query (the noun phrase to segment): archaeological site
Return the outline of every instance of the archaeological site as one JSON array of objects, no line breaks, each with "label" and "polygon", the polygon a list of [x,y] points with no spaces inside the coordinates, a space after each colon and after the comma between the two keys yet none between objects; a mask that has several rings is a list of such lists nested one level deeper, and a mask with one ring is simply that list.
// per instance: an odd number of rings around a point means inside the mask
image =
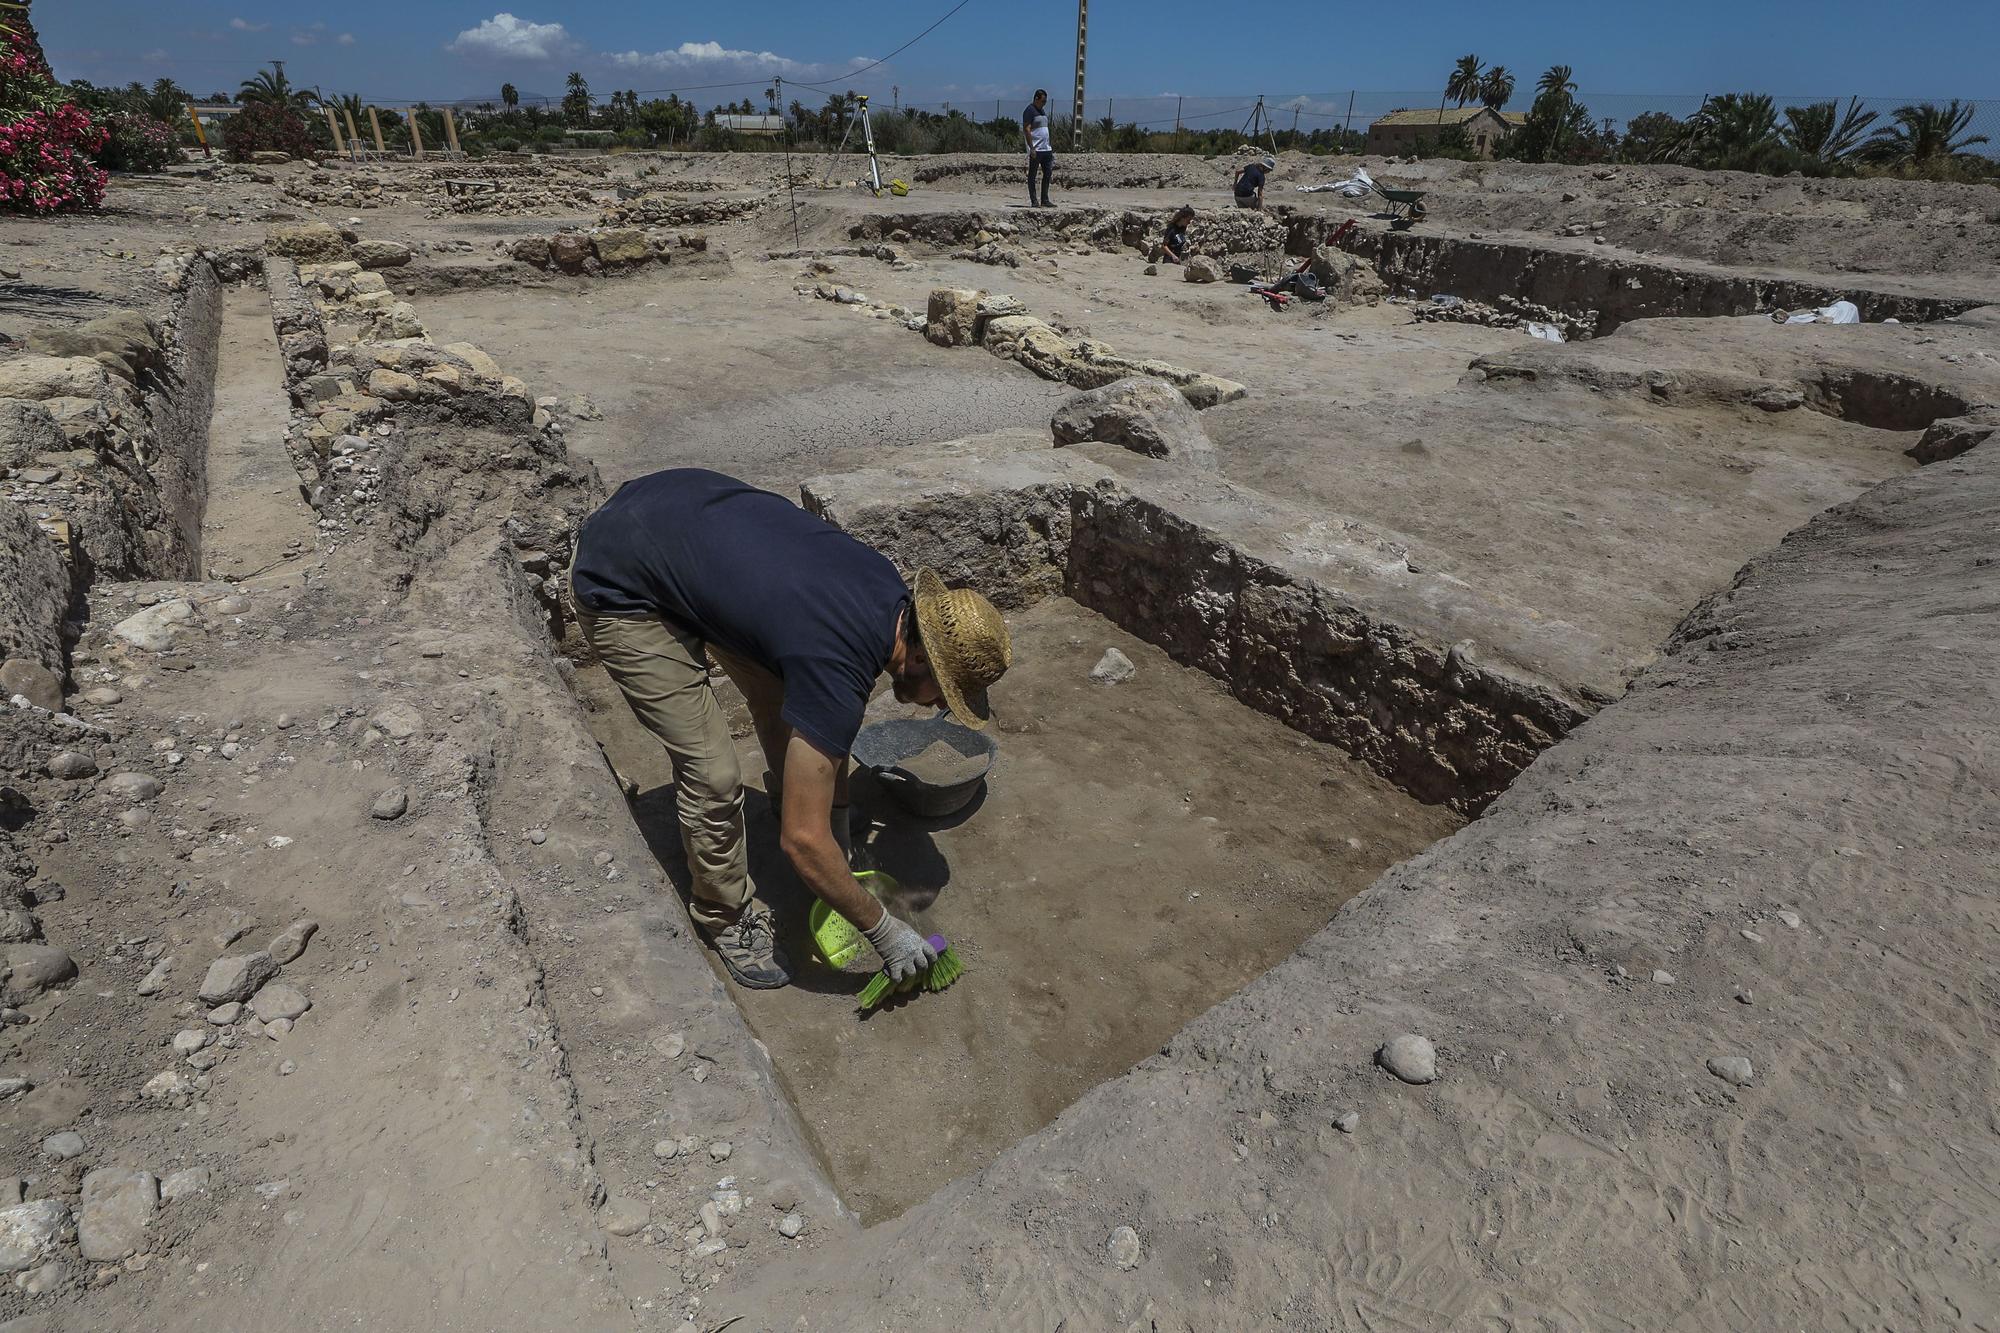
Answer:
[{"label": "archaeological site", "polygon": [[[1667,166],[1364,161],[1428,203],[1418,225],[1333,190],[1362,160],[1285,152],[1261,211],[1228,207],[1229,159],[1092,152],[1065,161],[1053,208],[1020,204],[1017,155],[895,158],[908,194],[878,196],[768,152],[185,165],[112,180],[101,211],[0,222],[0,1330],[660,1330],[665,1332],[2000,1329],[2000,194],[1990,184],[1762,176]],[[714,671],[743,769],[749,867],[794,973],[781,990],[738,986],[694,928],[673,767],[582,635],[569,575],[581,522],[626,481],[689,466],[736,476],[1000,609],[1013,647],[967,801],[930,814],[856,752],[851,858],[965,965],[951,988],[857,1005],[877,959],[821,959],[745,697]],[[934,718],[880,683],[867,723]],[[1193,206],[1185,264],[1159,250],[1181,206]]]}]

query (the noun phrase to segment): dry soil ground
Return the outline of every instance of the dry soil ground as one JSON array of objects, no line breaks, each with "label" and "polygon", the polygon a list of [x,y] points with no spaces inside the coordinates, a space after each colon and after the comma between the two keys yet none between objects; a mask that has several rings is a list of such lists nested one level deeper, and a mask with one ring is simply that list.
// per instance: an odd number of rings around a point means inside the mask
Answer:
[{"label": "dry soil ground", "polygon": [[[1029,227],[1006,158],[898,163],[919,187],[897,214],[1018,223],[1020,268],[970,262],[917,235],[892,260],[838,252],[888,201],[805,189],[797,243],[775,156],[676,156],[532,172],[579,189],[564,205],[462,214],[407,167],[118,182],[104,217],[10,225],[0,237],[0,330],[14,340],[128,307],[161,317],[183,299],[152,276],[160,249],[198,244],[233,278],[276,224],[318,217],[418,252],[388,276],[440,343],[469,339],[554,404],[555,434],[494,408],[395,409],[353,509],[305,508],[285,440],[303,429],[270,318],[288,263],[221,292],[201,560],[174,578],[91,587],[68,663],[68,706],[96,731],[11,708],[0,731],[7,883],[79,979],[11,997],[0,1074],[30,1082],[0,1106],[0,1167],[28,1198],[88,1214],[93,1169],[197,1170],[144,1225],[96,1211],[87,1250],[60,1234],[0,1290],[0,1320],[27,1330],[90,1328],[1014,1329],[1995,1327],[1993,986],[1999,445],[1919,468],[1907,454],[1933,416],[2000,402],[2000,332],[1985,312],[1949,323],[1782,329],[1765,318],[1632,320],[1606,339],[1549,348],[1508,329],[1417,322],[1403,303],[1275,313],[1234,285],[1191,286],[1089,236],[1094,220],[1208,199],[1227,163],[1065,158],[1069,234]],[[697,462],[791,493],[813,473],[897,467],[937,440],[1046,421],[1070,389],[811,293],[822,282],[918,310],[938,286],[1004,291],[1065,330],[1246,384],[1249,396],[1202,413],[1225,485],[1292,505],[1297,550],[1364,528],[1407,567],[1533,620],[1573,649],[1522,667],[1604,707],[1471,824],[1241,703],[1219,682],[1059,597],[1011,613],[1019,664],[1000,690],[1002,763],[980,805],[942,826],[913,823],[861,788],[877,862],[932,899],[916,915],[960,944],[972,969],[956,988],[857,1021],[842,978],[763,996],[729,990],[687,935],[660,760],[588,665],[560,660],[536,586],[600,484]],[[1376,161],[1370,170],[1431,188],[1435,233],[1673,266],[1687,281],[1798,278],[1971,306],[2000,298],[2000,194],[1985,187]],[[598,276],[540,272],[498,250],[677,181],[674,205],[746,205],[742,219],[661,224],[709,238],[708,258]],[[215,1020],[195,994],[211,959],[252,949],[303,917],[319,928],[281,977],[313,1001],[293,1029]],[[1406,1086],[1370,1060],[1399,1031],[1434,1039],[1442,1077]],[[753,800],[759,881],[796,936],[801,905]],[[87,465],[67,455],[59,485],[0,478],[30,517],[54,521]],[[156,649],[110,632],[146,605],[186,599],[191,618]],[[1366,210],[1325,195],[1275,195],[1325,227]],[[1287,158],[1280,180],[1335,179],[1353,163]],[[1087,677],[1110,645],[1139,665],[1123,686]],[[53,777],[59,751],[90,755],[96,777]],[[639,789],[628,807],[598,746]],[[1741,1085],[1706,1061],[1751,1059]]]}]

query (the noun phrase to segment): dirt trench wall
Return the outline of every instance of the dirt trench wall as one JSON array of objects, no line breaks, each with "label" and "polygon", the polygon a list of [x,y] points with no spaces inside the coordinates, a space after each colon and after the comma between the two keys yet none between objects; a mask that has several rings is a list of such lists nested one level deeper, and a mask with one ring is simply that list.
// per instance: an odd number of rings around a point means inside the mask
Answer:
[{"label": "dirt trench wall", "polygon": [[1853,301],[1867,323],[1894,317],[1908,324],[1938,319],[1970,309],[1972,302],[1765,277],[1715,273],[1631,259],[1499,241],[1470,240],[1414,231],[1359,231],[1348,248],[1374,261],[1383,278],[1397,288],[1423,295],[1444,293],[1486,303],[1504,295],[1573,313],[1596,311],[1595,335],[1604,336],[1628,320],[1651,317],[1748,315],[1780,308],[1794,310],[1820,307],[1841,299]]},{"label": "dirt trench wall", "polygon": [[865,473],[812,479],[801,491],[804,506],[888,554],[908,574],[918,567],[934,567],[950,584],[976,587],[1005,609],[1019,608],[1060,592],[1224,682],[1241,701],[1314,738],[1336,743],[1421,800],[1475,812],[1508,786],[1536,754],[1590,715],[1588,702],[1463,640],[1400,620],[1357,589],[1374,581],[1361,574],[1351,586],[1331,567],[1316,575],[1270,555],[1261,501],[1234,487],[1219,513],[1244,520],[1240,533],[1217,525],[1200,498],[1185,505],[1143,483],[1135,487],[1072,450],[1052,451],[1038,432],[1018,430],[963,443],[985,452],[975,465],[954,461],[940,470],[953,480],[932,485],[916,466],[901,486],[885,492],[882,475]]},{"label": "dirt trench wall", "polygon": [[192,577],[200,575],[203,519],[206,510],[208,433],[213,407],[221,330],[221,282],[214,264],[199,258],[189,262],[181,288],[164,322],[168,369],[144,395],[155,437],[154,460],[149,469],[158,487],[161,505],[173,531],[157,568],[146,571],[156,577]]}]

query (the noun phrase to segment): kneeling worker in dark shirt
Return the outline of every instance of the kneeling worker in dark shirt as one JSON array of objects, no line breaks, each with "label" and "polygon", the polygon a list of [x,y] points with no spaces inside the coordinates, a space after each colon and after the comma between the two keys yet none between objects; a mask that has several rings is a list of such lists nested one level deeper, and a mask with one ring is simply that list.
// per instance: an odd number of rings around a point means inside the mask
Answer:
[{"label": "kneeling worker in dark shirt", "polygon": [[1154,256],[1154,260],[1178,264],[1185,263],[1190,249],[1187,227],[1196,217],[1194,207],[1184,205],[1170,219]]},{"label": "kneeling worker in dark shirt", "polygon": [[693,890],[690,916],[733,977],[748,988],[775,988],[791,980],[767,911],[752,906],[745,842],[741,769],[726,720],[710,685],[706,658],[712,654],[748,699],[780,813],[780,845],[807,887],[864,932],[893,980],[916,975],[936,959],[926,940],[858,885],[847,860],[847,759],[877,675],[887,672],[902,702],[947,706],[959,721],[978,729],[989,717],[986,689],[1008,669],[1011,651],[1006,625],[990,601],[970,590],[948,589],[932,570],[919,571],[912,592],[886,557],[777,495],[711,471],[679,468],[628,482],[583,524],[570,577],[583,634],[640,720],[668,749]]}]

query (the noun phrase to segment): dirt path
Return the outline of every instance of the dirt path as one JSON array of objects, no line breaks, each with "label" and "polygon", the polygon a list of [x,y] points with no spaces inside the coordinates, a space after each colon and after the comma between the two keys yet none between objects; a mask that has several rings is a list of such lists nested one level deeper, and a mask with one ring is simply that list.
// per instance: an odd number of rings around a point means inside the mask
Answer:
[{"label": "dirt path", "polygon": [[212,571],[241,579],[275,564],[279,567],[257,580],[263,586],[296,582],[295,566],[286,561],[287,551],[310,547],[315,537],[315,516],[299,494],[298,475],[284,449],[289,408],[268,298],[261,287],[243,283],[225,292],[214,416],[209,429],[209,499],[204,520],[204,564]]}]

